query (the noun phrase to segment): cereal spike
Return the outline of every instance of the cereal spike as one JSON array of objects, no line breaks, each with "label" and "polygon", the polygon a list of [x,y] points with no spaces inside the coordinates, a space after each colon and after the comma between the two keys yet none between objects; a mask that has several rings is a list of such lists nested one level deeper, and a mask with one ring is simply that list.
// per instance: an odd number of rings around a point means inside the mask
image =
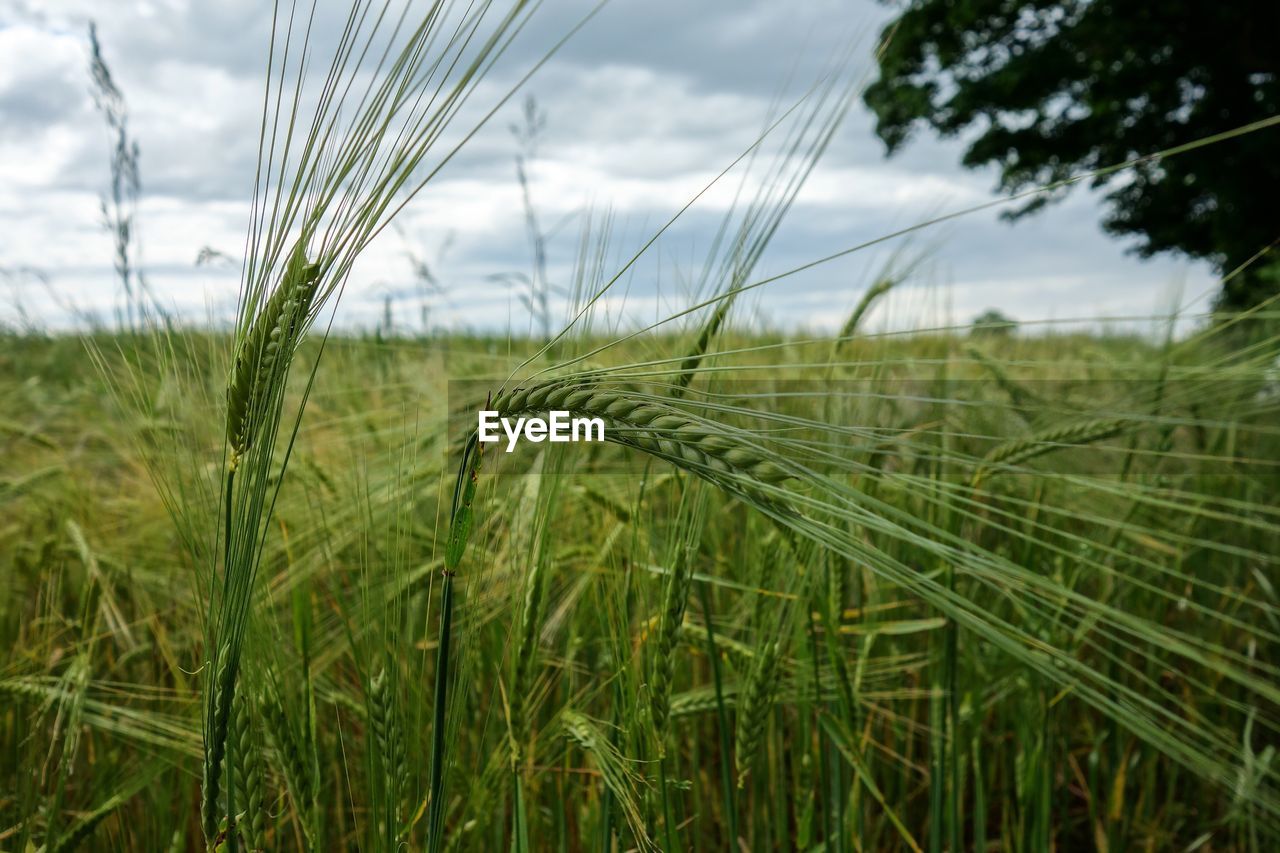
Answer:
[{"label": "cereal spike", "polygon": [[1130,425],[1131,421],[1119,418],[1078,421],[1037,433],[1028,437],[1006,442],[996,447],[981,460],[971,480],[971,486],[975,488],[1001,467],[1011,467],[1065,447],[1083,445],[1113,437]]},{"label": "cereal spike", "polygon": [[743,788],[763,736],[769,709],[773,704],[774,679],[781,650],[780,643],[775,641],[766,643],[756,656],[745,687],[739,698],[735,735],[735,759],[738,787]]},{"label": "cereal spike", "polygon": [[243,798],[243,818],[238,821],[237,827],[249,851],[265,851],[265,784],[261,743],[253,706],[244,691],[237,691],[233,704],[233,724],[235,739],[237,790]]},{"label": "cereal spike", "polygon": [[654,659],[650,697],[651,710],[654,726],[659,738],[659,750],[664,753],[665,745],[662,741],[670,714],[670,702],[671,688],[674,678],[674,660],[679,631],[682,625],[688,596],[692,580],[692,548],[680,547],[671,565],[664,591],[663,608],[661,612]]},{"label": "cereal spike", "polygon": [[252,444],[257,425],[262,419],[261,407],[270,395],[271,384],[282,353],[286,365],[297,343],[297,336],[309,311],[316,292],[321,270],[320,263],[307,263],[303,242],[298,241],[288,261],[280,283],[261,307],[238,348],[227,387],[227,433],[232,452],[231,466],[233,470]]},{"label": "cereal spike", "polygon": [[[408,774],[404,743],[400,728],[393,689],[384,667],[370,682],[369,695],[371,710],[370,721],[374,739],[386,782],[386,789],[393,821],[398,827],[403,817],[401,807]],[[396,833],[392,832],[390,837],[384,839],[389,849],[393,847]]]},{"label": "cereal spike", "polygon": [[534,557],[525,578],[524,601],[521,613],[519,634],[514,659],[514,671],[512,680],[511,711],[511,757],[513,768],[518,771],[525,757],[525,745],[529,730],[529,707],[528,692],[534,677],[538,653],[538,633],[541,627],[543,606],[545,599],[546,589],[544,560]]},{"label": "cereal spike", "polygon": [[302,823],[304,834],[310,837],[311,831],[310,811],[317,784],[297,733],[286,712],[281,698],[274,684],[269,682],[267,688],[260,696],[258,704],[262,712],[262,721],[287,789]]},{"label": "cereal spike", "polygon": [[223,766],[228,738],[228,732],[235,686],[235,671],[230,660],[230,646],[224,643],[220,649],[216,659],[217,668],[211,687],[214,692],[213,712],[210,729],[206,734],[207,751],[202,788],[201,816],[206,840],[212,841],[216,837],[219,827],[219,799]]},{"label": "cereal spike", "polygon": [[750,482],[776,484],[794,477],[795,473],[762,448],[741,442],[712,423],[695,419],[680,409],[658,401],[627,396],[621,389],[557,380],[552,380],[499,394],[489,405],[502,416],[510,417],[551,410],[565,410],[574,415],[601,418],[605,423],[605,439],[663,457],[717,483],[729,481],[738,488],[750,488]]}]

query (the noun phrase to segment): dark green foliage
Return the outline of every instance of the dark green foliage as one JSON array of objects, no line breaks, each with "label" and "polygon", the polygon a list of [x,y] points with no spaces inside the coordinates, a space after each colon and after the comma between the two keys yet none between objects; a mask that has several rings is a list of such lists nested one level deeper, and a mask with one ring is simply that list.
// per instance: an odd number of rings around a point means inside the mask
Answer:
[{"label": "dark green foliage", "polygon": [[991,336],[1007,336],[1016,330],[1018,324],[998,309],[988,309],[976,317],[973,322],[971,334]]},{"label": "dark green foliage", "polygon": [[[1280,53],[1274,42],[1280,27],[1280,4],[1265,0],[1219,3],[1190,0],[1153,4],[1129,0],[914,0],[888,29],[893,35],[880,59],[881,79],[866,90],[865,100],[878,116],[877,132],[893,153],[922,125],[948,136],[971,134],[963,162],[968,167],[998,165],[1002,190],[1019,191],[1154,153],[1280,114]],[[1280,129],[1273,127],[1213,147],[1140,163],[1131,171],[1099,176],[1092,184],[1108,189],[1109,211],[1103,225],[1112,234],[1138,238],[1134,248],[1144,256],[1171,250],[1209,260],[1226,273],[1280,238],[1280,208],[1273,199],[1280,190]],[[1227,308],[1245,308],[1276,292],[1275,281],[1249,273],[1228,281],[1219,300]],[[1032,212],[1063,193],[1039,195],[1010,216]]]}]

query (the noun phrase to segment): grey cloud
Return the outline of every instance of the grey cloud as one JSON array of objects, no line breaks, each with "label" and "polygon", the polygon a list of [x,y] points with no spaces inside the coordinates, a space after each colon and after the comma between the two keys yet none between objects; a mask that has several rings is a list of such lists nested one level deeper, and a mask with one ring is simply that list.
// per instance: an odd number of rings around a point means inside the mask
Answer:
[{"label": "grey cloud", "polygon": [[[870,0],[702,0],[614,0],[529,84],[550,119],[541,150],[548,175],[594,166],[615,186],[698,187],[750,144],[779,92],[795,97],[857,37],[852,69],[863,70],[887,10]],[[212,205],[247,209],[254,171],[266,44],[271,23],[269,2],[180,0],[105,6],[85,0],[25,14],[49,32],[86,41],[81,56],[0,91],[0,147],[40,164],[43,153],[31,145],[57,132],[78,140],[57,155],[67,159],[47,187],[33,189],[15,203],[36,206],[67,188],[96,194],[106,183],[107,144],[88,102],[86,20],[96,14],[104,51],[132,109],[132,127],[141,148],[144,193],[173,201],[164,229],[141,222],[147,257],[157,257],[151,281],[189,301],[192,279],[171,264],[191,246],[231,238],[184,232],[183,218]],[[1125,295],[1154,304],[1163,283],[1187,271],[1201,287],[1208,279],[1204,268],[1171,261],[1140,265],[1099,232],[1095,199],[1082,195],[1012,228],[987,211],[926,232],[920,245],[932,247],[936,279],[965,283],[979,300],[994,297],[1015,312],[1050,312]],[[797,204],[760,269],[779,272],[955,207],[964,199],[985,198],[995,182],[991,172],[961,172],[958,143],[921,139],[886,164],[866,111],[856,109],[812,180],[825,200]],[[449,221],[447,206],[463,185],[482,195],[513,199],[515,145],[506,127],[519,116],[519,96],[440,173],[440,184],[409,207],[407,221]],[[493,306],[508,298],[490,274],[527,269],[530,256],[517,209],[488,222],[452,223],[458,240],[438,271],[451,288],[485,293]],[[890,246],[846,258],[761,290],[760,303],[800,323],[819,307],[838,315]],[[721,214],[695,207],[636,270],[628,290],[636,299],[675,298],[680,286],[673,264],[696,270]],[[533,23],[475,98],[450,140],[507,90],[545,49],[594,4],[587,0],[555,0]],[[621,260],[688,198],[673,191],[620,206],[614,245]],[[412,294],[408,268],[389,233],[384,253],[393,259],[371,269],[352,289],[350,316],[368,316],[386,292]],[[552,185],[535,170],[534,195],[550,219],[588,203],[610,205],[610,185]],[[555,239],[552,266],[558,281],[567,281],[577,247],[576,221]],[[318,57],[340,23],[344,3],[321,2],[316,24]],[[98,274],[67,268],[65,279],[110,288],[110,256],[104,252]],[[1068,271],[1081,280],[1069,298],[1054,290]],[[233,282],[223,276],[210,287],[220,305]],[[930,197],[921,187],[947,187],[964,198]],[[0,203],[0,223],[22,211]],[[97,211],[89,206],[78,215],[92,224]],[[0,262],[25,260],[18,247]]]}]

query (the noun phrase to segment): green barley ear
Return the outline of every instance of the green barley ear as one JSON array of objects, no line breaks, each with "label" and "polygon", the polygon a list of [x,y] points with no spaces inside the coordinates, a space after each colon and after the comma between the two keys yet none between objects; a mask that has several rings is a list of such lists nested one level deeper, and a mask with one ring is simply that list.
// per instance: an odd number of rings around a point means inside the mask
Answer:
[{"label": "green barley ear", "polygon": [[311,812],[316,784],[312,771],[312,764],[307,756],[298,733],[290,720],[278,691],[273,682],[269,680],[267,688],[260,698],[264,728],[304,833],[313,846],[318,840],[313,837]]},{"label": "green barley ear", "polygon": [[1029,411],[1044,408],[1045,404],[1037,396],[1010,377],[996,360],[989,357],[980,349],[972,344],[965,346],[965,354],[975,361],[994,379],[998,386],[1009,398],[1015,412],[1026,423],[1030,423]]},{"label": "green barley ear", "polygon": [[847,343],[858,331],[862,321],[876,303],[902,281],[904,277],[886,274],[876,280],[865,292],[843,325],[833,348],[833,358],[837,356]]},{"label": "green barley ear", "polygon": [[1065,447],[1083,445],[1113,437],[1132,423],[1130,419],[1112,419],[1085,420],[1042,431],[1028,437],[1003,443],[992,450],[979,462],[971,481],[971,487],[976,488],[999,468],[1014,466]]},{"label": "green barley ear", "polygon": [[229,644],[224,644],[219,650],[215,663],[216,669],[212,684],[213,698],[210,704],[211,715],[205,755],[201,810],[203,831],[207,842],[212,844],[219,832],[221,779],[228,737],[232,704],[234,697],[235,680]]},{"label": "green barley ear", "polygon": [[249,851],[265,851],[265,777],[263,764],[261,734],[259,730],[260,721],[257,717],[251,701],[243,690],[237,692],[234,702],[234,740],[237,805],[242,806],[243,816],[238,823],[238,829]]},{"label": "green barley ear", "polygon": [[878,274],[869,288],[865,291],[839,331],[831,350],[830,360],[835,361],[844,349],[859,333],[866,317],[881,299],[913,275],[915,271],[927,255],[919,254],[904,260],[903,253],[895,252]]},{"label": "green barley ear", "polygon": [[784,459],[720,424],[697,418],[674,406],[617,388],[601,385],[550,380],[527,387],[510,390],[495,397],[489,406],[502,416],[511,417],[562,409],[574,416],[598,418],[603,422],[605,439],[667,460],[714,484],[738,493],[748,492],[754,495],[798,475]]},{"label": "green barley ear", "polygon": [[[672,695],[670,702],[670,718],[675,719],[713,713],[717,711],[720,700],[713,687],[700,687]],[[721,691],[725,709],[736,707],[737,693],[727,687]]]},{"label": "green barley ear", "polygon": [[572,708],[565,707],[560,714],[560,721],[566,737],[591,757],[605,786],[612,796],[635,837],[636,845],[640,850],[657,849],[648,835],[646,823],[640,806],[639,779],[605,733],[586,715]]},{"label": "green barley ear", "polygon": [[[717,649],[725,657],[735,670],[746,671],[750,669],[751,663],[755,656],[755,650],[743,642],[717,632],[714,638]],[[683,623],[680,628],[677,637],[681,643],[699,651],[707,649],[708,631],[706,625]]]},{"label": "green barley ear", "polygon": [[511,709],[511,745],[513,769],[518,770],[524,759],[524,750],[529,727],[527,694],[531,684],[537,659],[538,633],[541,626],[543,605],[545,598],[545,558],[538,554],[531,562],[531,567],[525,578],[524,605],[522,610],[510,701]]},{"label": "green barley ear", "polygon": [[255,433],[264,421],[264,408],[270,405],[273,391],[285,375],[316,293],[321,274],[321,265],[307,262],[303,241],[299,240],[289,258],[279,284],[254,317],[237,350],[227,388],[227,435],[231,450],[231,468],[235,467],[256,438]]},{"label": "green barley ear", "polygon": [[718,335],[735,301],[734,289],[741,286],[745,280],[745,273],[730,280],[727,294],[720,299],[711,315],[701,329],[698,337],[680,365],[679,371],[673,379],[673,395],[679,396],[695,376],[704,357],[710,348],[712,340]]},{"label": "green barley ear", "polygon": [[739,697],[735,733],[735,760],[737,771],[737,786],[743,788],[764,733],[764,728],[773,700],[778,662],[781,654],[781,643],[777,641],[767,642],[756,656],[745,687]]},{"label": "green barley ear", "polygon": [[654,656],[650,701],[654,727],[659,739],[659,753],[664,752],[663,739],[669,714],[669,707],[674,665],[674,654],[679,628],[683,620],[690,584],[691,573],[688,556],[682,556],[673,563],[665,586],[663,606],[660,619]]},{"label": "green barley ear", "polygon": [[385,781],[388,825],[384,827],[384,842],[387,849],[393,849],[403,817],[403,800],[408,773],[404,740],[398,718],[394,694],[386,670],[382,669],[372,680],[369,687],[370,723],[379,761]]},{"label": "green barley ear", "polygon": [[650,706],[660,756],[665,754],[665,732],[670,713],[670,703],[676,650],[692,581],[693,563],[702,532],[702,504],[696,504],[690,513],[681,512],[684,534],[674,550],[666,583],[653,657],[653,668],[650,689]]},{"label": "green barley ear", "polygon": [[[71,853],[79,848],[91,838],[95,829],[108,817],[114,813],[155,780],[165,768],[163,764],[154,764],[149,767],[140,768],[135,772],[128,774],[128,781],[118,790],[91,811],[80,818],[69,831],[49,847],[43,848],[44,853]],[[91,845],[91,849],[101,849]]]}]

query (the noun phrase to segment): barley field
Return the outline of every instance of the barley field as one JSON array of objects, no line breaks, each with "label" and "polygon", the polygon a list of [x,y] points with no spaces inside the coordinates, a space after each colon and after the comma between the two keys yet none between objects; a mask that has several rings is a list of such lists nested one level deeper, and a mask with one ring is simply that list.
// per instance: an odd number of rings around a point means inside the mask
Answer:
[{"label": "barley field", "polygon": [[[831,340],[760,339],[727,332],[684,382],[686,337],[649,337],[596,354],[595,366],[522,387],[578,396],[568,409],[612,409],[607,445],[530,445],[472,460],[456,496],[463,433],[450,434],[448,412],[466,405],[444,376],[498,386],[523,356],[509,340],[329,338],[298,430],[283,430],[270,467],[241,463],[236,489],[260,523],[232,522],[233,536],[258,536],[257,569],[246,583],[235,698],[213,711],[227,733],[223,802],[234,802],[243,849],[425,849],[498,849],[758,849],[1265,849],[1274,829],[1276,458],[1275,340],[1236,349],[1225,332],[1164,346],[1133,338],[1062,334],[1025,339],[941,333]],[[225,508],[222,417],[227,340],[193,331],[143,343],[122,338],[4,338],[0,392],[5,400],[3,663],[4,828],[7,849],[196,849],[201,843],[202,696],[221,689],[207,637],[234,592],[217,553]],[[292,410],[308,388],[294,381],[283,404]]]},{"label": "barley field", "polygon": [[[651,325],[617,324],[603,313],[652,243],[611,246],[607,222],[584,228],[567,315],[545,334],[361,332],[329,325],[359,256],[404,205],[429,199],[434,170],[456,151],[436,145],[483,75],[537,5],[481,3],[414,28],[355,15],[321,87],[309,97],[294,89],[306,21],[281,18],[267,69],[260,161],[236,318],[223,326],[182,323],[137,293],[118,324],[68,333],[4,330],[0,352],[0,850],[703,851],[1268,851],[1280,841],[1280,597],[1280,333],[1273,299],[1246,313],[1138,318],[1121,329],[1083,318],[1022,322],[866,322],[918,274],[901,255],[830,308],[843,319],[835,335],[772,328],[750,312],[753,294],[789,281],[757,265],[812,166],[822,155],[859,81],[835,74],[776,119],[787,145],[725,217],[721,239],[690,268],[682,305]],[[563,411],[603,422],[605,442],[489,444],[475,440],[481,408],[514,418]],[[841,257],[918,228],[851,245]]]}]

